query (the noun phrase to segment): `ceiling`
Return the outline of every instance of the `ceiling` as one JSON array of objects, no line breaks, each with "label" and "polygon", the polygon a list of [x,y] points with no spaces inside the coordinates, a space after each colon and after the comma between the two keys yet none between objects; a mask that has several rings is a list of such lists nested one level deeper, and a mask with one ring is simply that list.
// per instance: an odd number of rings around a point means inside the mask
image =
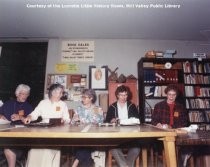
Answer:
[{"label": "ceiling", "polygon": [[[63,38],[86,39],[142,39],[165,40],[193,40],[204,41],[210,39],[210,8],[210,0],[0,0],[0,39],[21,38],[25,39],[32,38]],[[181,5],[174,8],[169,8],[169,5]]]}]

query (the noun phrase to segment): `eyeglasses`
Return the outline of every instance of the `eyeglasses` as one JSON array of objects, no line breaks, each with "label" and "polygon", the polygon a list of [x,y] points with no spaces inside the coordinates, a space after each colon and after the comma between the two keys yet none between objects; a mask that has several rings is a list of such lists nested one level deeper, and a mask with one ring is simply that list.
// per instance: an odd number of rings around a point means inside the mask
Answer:
[{"label": "eyeglasses", "polygon": [[166,95],[171,96],[176,96],[176,94],[169,93]]},{"label": "eyeglasses", "polygon": [[83,96],[80,98],[84,99],[91,98],[88,96]]},{"label": "eyeglasses", "polygon": [[20,96],[29,96],[29,93],[21,93],[23,92],[19,93]]},{"label": "eyeglasses", "polygon": [[125,97],[129,95],[127,94],[123,94],[119,93],[118,96],[122,96]]}]

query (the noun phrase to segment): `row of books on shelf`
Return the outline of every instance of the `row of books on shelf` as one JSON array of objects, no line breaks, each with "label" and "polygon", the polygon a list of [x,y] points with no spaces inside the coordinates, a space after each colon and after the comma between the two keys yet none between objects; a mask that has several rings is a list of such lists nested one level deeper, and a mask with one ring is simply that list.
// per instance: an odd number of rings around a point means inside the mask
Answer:
[{"label": "row of books on shelf", "polygon": [[189,109],[203,109],[210,108],[210,99],[186,99],[186,108]]},{"label": "row of books on shelf", "polygon": [[204,115],[202,112],[196,111],[192,111],[194,112],[190,112],[189,115],[189,121],[192,122],[205,122]]},{"label": "row of books on shelf", "polygon": [[197,61],[191,62],[187,61],[183,63],[183,69],[184,73],[210,73],[210,63],[202,63]]},{"label": "row of books on shelf", "polygon": [[184,74],[184,80],[185,84],[210,84],[210,75],[193,74]]},{"label": "row of books on shelf", "polygon": [[189,121],[192,122],[210,122],[210,110],[207,110],[203,112],[199,111],[195,111],[189,112]]},{"label": "row of books on shelf", "polygon": [[[145,96],[148,97],[165,97],[167,96],[165,92],[165,90],[167,86],[168,85],[162,85],[160,86],[145,86],[145,91],[144,89],[145,93]],[[184,93],[184,86],[181,84],[176,84],[176,85],[178,89],[180,94],[183,95]]]},{"label": "row of books on shelf", "polygon": [[185,96],[188,97],[210,97],[210,89],[209,87],[193,86],[185,86]]},{"label": "row of books on shelf", "polygon": [[166,97],[165,90],[165,88],[168,86],[163,85],[165,86],[146,86],[145,89],[145,96],[148,97]]},{"label": "row of books on shelf", "polygon": [[178,71],[176,70],[155,70],[147,69],[149,70],[144,70],[144,83],[174,83],[178,82]]}]

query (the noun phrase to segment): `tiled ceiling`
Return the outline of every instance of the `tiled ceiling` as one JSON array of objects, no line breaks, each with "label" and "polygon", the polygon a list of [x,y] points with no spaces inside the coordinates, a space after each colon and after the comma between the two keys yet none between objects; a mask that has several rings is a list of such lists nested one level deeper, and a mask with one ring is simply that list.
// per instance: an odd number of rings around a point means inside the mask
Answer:
[{"label": "tiled ceiling", "polygon": [[200,40],[204,41],[210,39],[210,8],[210,0],[0,0],[0,39],[15,38],[51,38],[100,39],[143,39],[166,40]]}]

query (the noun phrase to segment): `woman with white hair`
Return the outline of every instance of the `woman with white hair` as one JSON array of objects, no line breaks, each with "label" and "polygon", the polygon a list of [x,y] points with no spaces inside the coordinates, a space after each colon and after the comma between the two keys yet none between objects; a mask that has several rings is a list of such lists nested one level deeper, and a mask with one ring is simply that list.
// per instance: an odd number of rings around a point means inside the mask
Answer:
[{"label": "woman with white hair", "polygon": [[[23,122],[24,118],[33,111],[33,109],[31,105],[27,102],[27,99],[30,94],[30,88],[29,86],[24,84],[19,84],[21,85],[18,85],[15,92],[16,98],[16,99],[9,100],[4,103],[0,108],[0,119],[11,121],[11,123],[18,124],[24,123]],[[22,150],[14,149],[4,148],[4,153],[7,160],[8,164],[9,167],[15,167],[16,162],[16,158],[22,155],[23,151]]]}]

